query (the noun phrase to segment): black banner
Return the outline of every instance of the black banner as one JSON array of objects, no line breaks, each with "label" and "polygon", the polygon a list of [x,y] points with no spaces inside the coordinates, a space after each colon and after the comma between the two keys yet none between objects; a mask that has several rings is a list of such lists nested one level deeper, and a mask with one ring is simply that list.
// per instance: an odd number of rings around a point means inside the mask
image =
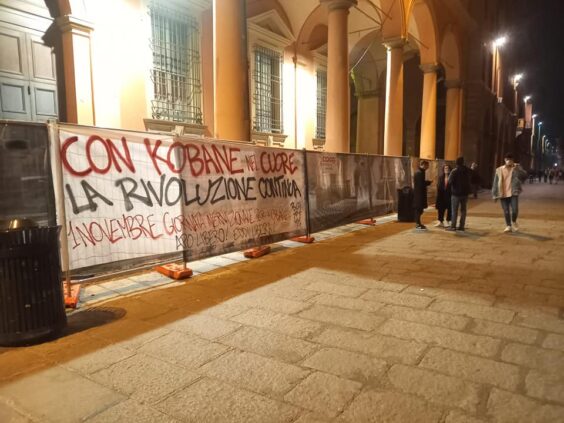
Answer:
[{"label": "black banner", "polygon": [[397,209],[396,190],[406,185],[410,185],[411,176],[408,158],[387,157],[370,155],[333,153],[306,152],[308,180],[309,220],[311,233],[326,229],[392,212]]}]

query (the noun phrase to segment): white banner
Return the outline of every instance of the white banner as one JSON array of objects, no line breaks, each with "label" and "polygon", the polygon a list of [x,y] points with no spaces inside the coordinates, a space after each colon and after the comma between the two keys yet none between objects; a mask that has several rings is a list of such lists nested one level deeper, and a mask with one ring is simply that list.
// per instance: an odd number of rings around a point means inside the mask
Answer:
[{"label": "white banner", "polygon": [[189,260],[210,256],[277,241],[305,233],[306,222],[303,154],[296,151],[268,148],[260,148],[233,143],[210,141],[186,137],[176,138],[145,133],[115,131],[60,125],[59,131],[62,174],[70,268],[75,269],[117,261],[186,250]]},{"label": "white banner", "polygon": [[71,127],[59,126],[60,156],[62,169],[70,269],[76,269],[116,261],[172,252],[176,251],[175,234],[167,232],[163,216],[180,214],[181,205],[172,203],[167,198],[178,197],[178,186],[172,186],[165,192],[164,181],[176,175],[164,165],[157,172],[155,160],[151,155],[157,145],[161,150],[173,144],[172,137],[165,138],[143,133],[109,131],[95,128]]},{"label": "white banner", "polygon": [[[204,141],[191,138],[182,138],[172,148],[177,154],[182,180],[186,183],[187,201],[183,202],[182,224],[177,220],[174,225],[184,247],[189,253],[190,258],[200,258],[270,243],[305,234],[306,224],[304,156],[302,152],[277,148],[257,147],[226,142]],[[181,225],[185,231],[180,233]]]}]

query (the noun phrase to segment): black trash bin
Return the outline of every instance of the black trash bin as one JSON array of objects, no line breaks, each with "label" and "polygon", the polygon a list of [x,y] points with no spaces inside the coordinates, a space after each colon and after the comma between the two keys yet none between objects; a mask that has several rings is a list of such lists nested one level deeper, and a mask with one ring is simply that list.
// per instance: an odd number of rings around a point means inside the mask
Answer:
[{"label": "black trash bin", "polygon": [[12,346],[38,342],[54,336],[64,328],[67,324],[61,278],[59,243],[60,226],[59,227],[22,228],[0,231],[0,346]]},{"label": "black trash bin", "polygon": [[413,190],[410,186],[406,186],[402,188],[397,190],[397,198],[398,210],[397,217],[398,221],[403,222],[415,222],[415,213],[413,205]]}]

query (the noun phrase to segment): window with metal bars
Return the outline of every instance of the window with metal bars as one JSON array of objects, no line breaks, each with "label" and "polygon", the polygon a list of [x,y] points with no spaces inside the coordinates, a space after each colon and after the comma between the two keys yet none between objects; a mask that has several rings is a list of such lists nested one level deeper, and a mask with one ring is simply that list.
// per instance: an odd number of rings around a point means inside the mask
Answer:
[{"label": "window with metal bars", "polygon": [[151,78],[154,87],[153,98],[151,102],[153,118],[194,124],[202,124],[202,95],[200,64],[200,43],[199,22],[193,17],[176,10],[165,8],[162,1],[152,1],[149,7],[152,31],[151,47],[153,54],[153,65],[151,71]]},{"label": "window with metal bars", "polygon": [[316,101],[317,99],[316,110],[316,139],[326,139],[326,118],[327,96],[327,74],[326,70],[317,69],[316,74],[317,86]]},{"label": "window with metal bars", "polygon": [[282,104],[282,57],[281,53],[262,46],[255,46],[253,51],[254,55],[254,61],[253,84],[254,88],[253,97],[254,112],[253,121],[253,129],[258,132],[279,133],[283,133]]}]

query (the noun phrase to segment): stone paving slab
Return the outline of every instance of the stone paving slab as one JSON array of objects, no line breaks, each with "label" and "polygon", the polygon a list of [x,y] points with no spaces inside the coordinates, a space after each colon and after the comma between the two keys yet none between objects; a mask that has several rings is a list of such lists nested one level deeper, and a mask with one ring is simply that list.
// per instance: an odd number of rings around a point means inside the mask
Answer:
[{"label": "stone paving slab", "polygon": [[431,226],[434,213],[423,216],[431,229],[424,233],[414,231],[411,223],[390,223],[367,227],[354,224],[322,232],[311,246],[287,241],[273,249],[277,252],[256,260],[245,260],[240,252],[200,261],[193,266],[203,273],[183,282],[171,282],[152,271],[85,287],[83,298],[93,305],[69,316],[69,327],[59,339],[36,346],[0,350],[0,422],[285,422],[289,423],[402,422],[472,423],[497,422],[564,422],[564,215],[564,186],[526,185],[520,206],[521,233],[504,234],[501,207],[487,199],[471,200],[466,234],[451,234]]},{"label": "stone paving slab", "polygon": [[311,354],[319,348],[317,344],[255,327],[244,327],[239,330],[231,334],[225,336],[217,340],[217,342],[245,351],[251,352],[266,357],[274,358],[282,362],[295,363],[302,360]]},{"label": "stone paving slab", "polygon": [[133,400],[127,400],[107,409],[101,413],[88,420],[89,423],[121,423],[125,422],[146,423],[178,423],[181,421],[156,410],[149,406],[137,402]]},{"label": "stone paving slab", "polygon": [[276,423],[290,423],[298,417],[300,409],[290,405],[259,395],[210,379],[202,379],[196,383],[176,393],[156,406],[159,410],[176,418],[181,421],[198,423],[196,422],[259,423],[269,422]]},{"label": "stone paving slab", "polygon": [[214,360],[201,367],[199,371],[209,377],[224,381],[244,388],[257,393],[279,397],[290,390],[309,374],[309,372],[297,366],[246,352],[231,351]]},{"label": "stone paving slab", "polygon": [[126,399],[125,395],[88,379],[68,370],[57,367],[36,373],[28,378],[11,383],[0,388],[0,398],[13,402],[17,408],[28,411],[40,421],[59,422],[74,422],[86,419]]},{"label": "stone paving slab", "polygon": [[362,422],[373,423],[385,422],[398,423],[408,422],[419,423],[438,422],[444,412],[438,407],[436,407],[417,397],[394,392],[367,391],[358,396],[354,400],[343,414],[343,421],[350,423]]},{"label": "stone paving slab", "polygon": [[90,376],[93,380],[141,403],[154,404],[166,397],[174,391],[190,384],[200,377],[196,374],[183,368],[141,353],[119,362]]},{"label": "stone paving slab", "polygon": [[285,396],[285,400],[291,403],[316,412],[327,417],[334,417],[338,414],[343,411],[345,407],[360,390],[362,386],[361,383],[352,381],[324,373],[316,372],[309,376],[295,388]]}]

